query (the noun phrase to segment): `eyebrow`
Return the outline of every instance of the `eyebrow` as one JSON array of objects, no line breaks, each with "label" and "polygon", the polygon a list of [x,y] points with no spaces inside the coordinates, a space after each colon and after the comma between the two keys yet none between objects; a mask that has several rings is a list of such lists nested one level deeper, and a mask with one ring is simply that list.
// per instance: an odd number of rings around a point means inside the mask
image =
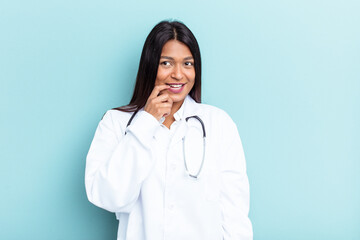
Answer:
[{"label": "eyebrow", "polygon": [[[174,58],[167,56],[161,56],[160,58],[172,60],[174,60]],[[191,56],[187,56],[189,57],[185,57],[184,60],[193,60],[193,57]]]}]

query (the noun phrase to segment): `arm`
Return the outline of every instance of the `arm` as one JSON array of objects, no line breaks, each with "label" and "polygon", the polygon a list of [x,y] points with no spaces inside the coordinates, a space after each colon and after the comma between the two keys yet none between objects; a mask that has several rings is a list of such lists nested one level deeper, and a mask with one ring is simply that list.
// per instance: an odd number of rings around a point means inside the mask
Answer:
[{"label": "arm", "polygon": [[[143,181],[149,176],[155,164],[155,155],[152,147],[155,143],[154,134],[159,126],[158,120],[163,116],[170,113],[172,106],[172,101],[167,94],[160,94],[170,86],[165,85],[155,86],[146,103],[145,110],[137,113],[132,123],[127,129],[127,134],[123,136],[125,129],[120,129],[120,134],[116,134],[116,132],[111,115],[111,111],[107,112],[97,128],[94,139],[91,145],[87,158],[85,176],[85,182],[86,190],[89,201],[98,206],[112,212],[130,212],[135,203],[138,198]],[[121,135],[119,141],[117,135]]]},{"label": "arm", "polygon": [[154,140],[153,135],[156,129],[159,125],[158,121],[151,115],[144,111],[138,113],[127,130],[127,134],[123,136],[125,129],[120,129],[121,133],[120,140],[116,133],[113,122],[111,111],[108,111],[99,124],[97,129],[88,154],[86,162],[85,179],[86,192],[90,202],[97,206],[112,212],[129,212],[134,205],[139,195],[142,183],[146,177],[150,174],[154,164],[154,154],[151,147]]},{"label": "arm", "polygon": [[222,164],[222,171],[221,176],[222,182],[220,200],[221,202],[223,222],[223,232],[224,240],[252,240],[253,238],[252,225],[248,217],[249,209],[249,184],[246,172],[246,164],[241,141],[235,124],[231,119],[229,124],[227,124],[228,128],[228,132],[225,137],[224,154],[224,158]]}]

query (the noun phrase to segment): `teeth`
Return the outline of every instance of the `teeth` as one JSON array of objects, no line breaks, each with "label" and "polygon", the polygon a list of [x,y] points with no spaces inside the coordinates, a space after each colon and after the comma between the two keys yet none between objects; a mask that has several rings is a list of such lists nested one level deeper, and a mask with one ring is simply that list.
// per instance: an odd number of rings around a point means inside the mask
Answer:
[{"label": "teeth", "polygon": [[168,85],[172,88],[181,88],[182,86],[182,84],[178,84],[174,85]]}]

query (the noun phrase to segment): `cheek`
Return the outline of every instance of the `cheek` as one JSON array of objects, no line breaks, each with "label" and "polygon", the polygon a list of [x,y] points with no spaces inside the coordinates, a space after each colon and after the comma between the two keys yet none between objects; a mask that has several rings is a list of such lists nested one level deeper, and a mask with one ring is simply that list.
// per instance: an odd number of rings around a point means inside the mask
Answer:
[{"label": "cheek", "polygon": [[195,83],[195,75],[190,75],[192,76],[188,76],[189,82],[189,90],[190,92],[193,87]]},{"label": "cheek", "polygon": [[188,79],[192,82],[196,81],[195,80],[195,71],[191,71],[186,74]]},{"label": "cheek", "polygon": [[164,82],[166,79],[168,75],[169,74],[165,71],[159,68],[158,71],[155,83],[159,83],[157,84]]}]

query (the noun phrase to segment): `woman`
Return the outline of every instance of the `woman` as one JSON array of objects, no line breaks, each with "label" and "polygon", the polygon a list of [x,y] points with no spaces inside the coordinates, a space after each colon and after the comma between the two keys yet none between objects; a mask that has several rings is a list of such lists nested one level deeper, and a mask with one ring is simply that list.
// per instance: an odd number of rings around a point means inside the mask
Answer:
[{"label": "woman", "polygon": [[201,62],[198,44],[192,32],[181,22],[162,21],[154,27],[147,38],[142,53],[134,93],[129,105],[107,111],[97,129],[87,157],[85,182],[88,199],[97,206],[115,213],[119,222],[118,239],[155,240],[164,239],[177,240],[248,239],[252,239],[252,226],[248,217],[249,205],[249,187],[243,150],[236,126],[229,116],[222,110],[201,103]]}]

